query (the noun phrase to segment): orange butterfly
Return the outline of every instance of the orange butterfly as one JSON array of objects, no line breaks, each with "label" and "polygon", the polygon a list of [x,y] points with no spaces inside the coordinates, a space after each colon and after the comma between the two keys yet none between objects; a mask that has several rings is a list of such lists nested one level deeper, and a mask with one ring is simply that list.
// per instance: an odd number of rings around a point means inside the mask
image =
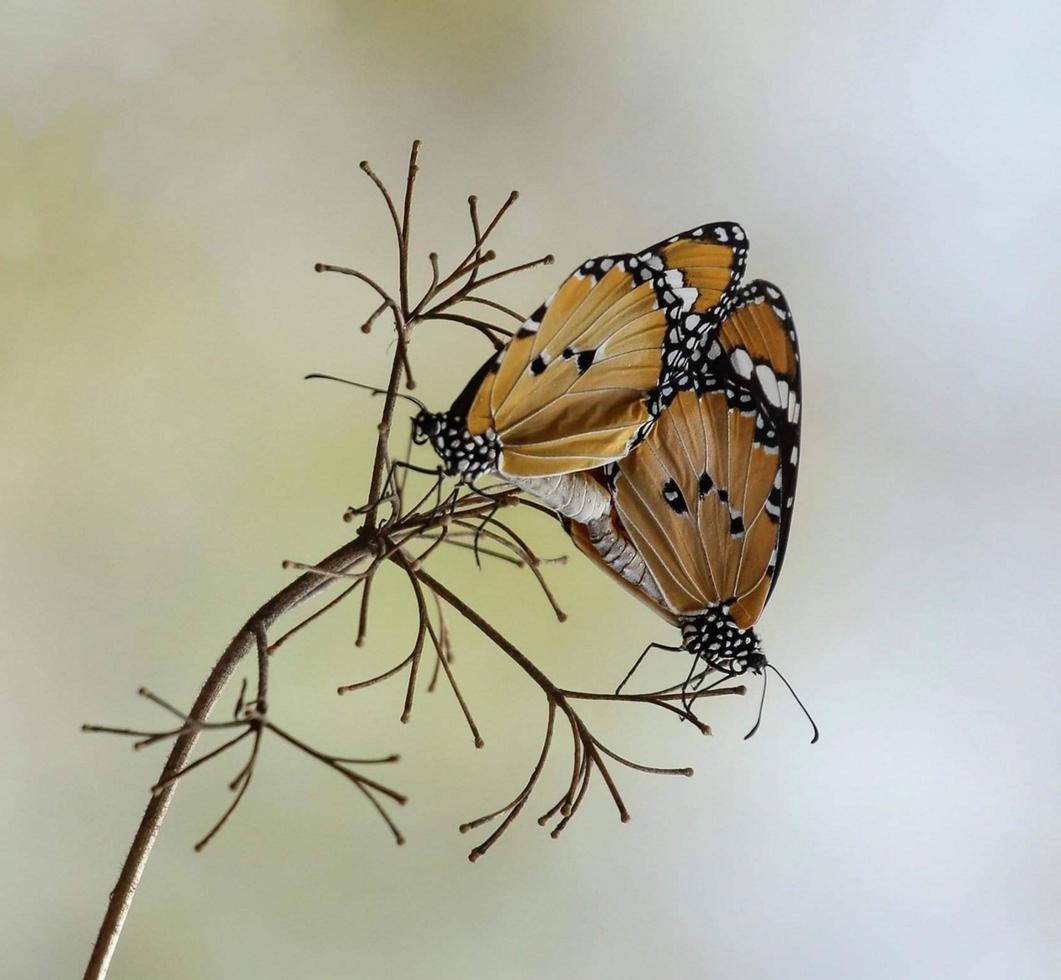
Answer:
[{"label": "orange butterfly", "polygon": [[798,468],[801,398],[799,354],[791,313],[779,289],[759,279],[743,287],[716,334],[704,338],[707,348],[691,387],[677,394],[642,442],[608,471],[611,505],[608,513],[590,522],[569,522],[568,529],[578,548],[682,632],[682,647],[649,646],[690,652],[694,657],[690,680],[697,665],[730,677],[750,671],[760,674],[768,664],[754,628],[774,587],[787,545]]},{"label": "orange butterfly", "polygon": [[519,329],[507,345],[478,370],[447,412],[421,412],[414,420],[414,441],[433,445],[447,472],[469,483],[492,472],[532,494],[565,517],[584,523],[601,518],[610,508],[610,496],[593,471],[625,457],[648,432],[654,420],[679,390],[689,385],[707,351],[703,338],[714,334],[736,299],[747,253],[747,239],[739,224],[724,222],[697,227],[637,253],[605,256],[584,262]]}]

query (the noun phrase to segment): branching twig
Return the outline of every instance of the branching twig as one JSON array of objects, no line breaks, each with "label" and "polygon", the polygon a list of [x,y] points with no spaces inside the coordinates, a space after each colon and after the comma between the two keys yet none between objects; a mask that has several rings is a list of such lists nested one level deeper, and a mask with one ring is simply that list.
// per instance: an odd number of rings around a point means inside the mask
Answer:
[{"label": "branching twig", "polygon": [[[317,272],[335,272],[363,283],[375,294],[375,307],[359,329],[366,334],[382,314],[389,313],[396,339],[385,389],[365,501],[347,511],[343,519],[363,521],[354,538],[317,563],[284,563],[303,573],[258,609],[238,631],[211,671],[187,713],[143,688],[140,693],[179,722],[157,731],[85,725],[85,730],[124,735],[139,749],[172,739],[173,746],[158,778],[110,899],[85,975],[90,980],[104,978],[141,876],[178,783],[193,771],[205,768],[249,741],[251,750],[230,786],[234,796],[216,823],[195,847],[200,850],[224,827],[245,798],[262,755],[267,734],[347,778],[378,812],[398,844],[404,839],[385,808],[385,802],[403,804],[406,797],[359,772],[361,765],[398,761],[396,754],[376,759],[353,759],[322,752],[277,725],[269,713],[269,667],[271,658],[296,635],[361,588],[355,643],[360,648],[366,639],[373,584],[383,566],[397,566],[410,584],[417,613],[415,637],[407,655],[378,675],[340,688],[340,694],[364,689],[406,672],[402,720],[411,718],[424,648],[429,641],[435,660],[429,691],[444,672],[477,747],[484,742],[452,669],[451,635],[443,611],[444,603],[477,628],[536,684],[546,698],[547,717],[542,750],[524,786],[506,806],[460,827],[465,831],[499,818],[499,826],[469,854],[473,860],[485,853],[518,817],[542,777],[555,742],[558,718],[572,737],[571,776],[559,800],[542,820],[561,817],[551,833],[556,836],[577,812],[595,772],[602,778],[623,820],[629,817],[609,767],[616,764],[643,772],[688,775],[692,770],[656,768],[628,760],[603,744],[590,730],[574,705],[590,700],[648,704],[673,713],[707,731],[692,713],[691,704],[705,697],[744,692],[742,687],[688,691],[688,684],[646,694],[610,695],[569,690],[557,685],[473,608],[424,569],[445,546],[529,568],[560,619],[564,617],[542,574],[543,559],[497,514],[517,503],[557,520],[556,514],[508,486],[476,489],[460,485],[444,494],[442,473],[393,457],[389,440],[401,386],[413,387],[408,349],[418,327],[432,321],[454,322],[475,330],[500,347],[512,332],[466,311],[452,312],[463,304],[476,304],[522,322],[516,310],[479,294],[482,287],[552,260],[551,255],[481,276],[482,268],[496,258],[486,242],[518,197],[513,191],[483,228],[475,196],[468,200],[473,239],[469,252],[446,273],[439,266],[438,253],[429,252],[430,284],[415,303],[409,294],[410,230],[419,141],[412,144],[400,206],[368,162],[360,164],[384,199],[397,242],[397,289],[392,291],[367,274],[345,265],[317,263]],[[247,701],[247,680],[243,680],[230,720],[209,721],[211,712],[245,655],[256,653],[257,681],[253,699]],[[298,606],[341,584],[342,591],[291,625],[280,625]],[[434,479],[412,506],[406,503],[406,477]],[[201,735],[222,734],[226,740],[193,759],[196,743]],[[413,544],[427,544],[415,555]]]},{"label": "branching twig", "polygon": [[[421,570],[413,574],[440,599],[451,606],[485,635],[524,671],[541,688],[549,706],[547,730],[541,755],[526,785],[509,804],[485,816],[461,825],[462,833],[500,816],[504,818],[498,829],[469,853],[469,860],[476,861],[497,841],[523,808],[547,760],[552,744],[555,710],[563,711],[572,732],[574,751],[573,774],[567,790],[558,803],[539,821],[543,823],[558,812],[563,816],[551,834],[555,839],[582,805],[594,769],[601,775],[624,822],[629,819],[629,815],[603,755],[631,769],[647,773],[692,776],[692,768],[664,768],[648,766],[626,759],[605,746],[590,731],[570,702],[587,696],[580,692],[569,692],[557,686],[527,657],[469,605],[426,572]],[[587,695],[602,700],[636,700],[673,710],[666,698],[657,698],[653,695]],[[690,713],[686,716],[706,735],[711,731]],[[744,688],[714,689],[720,694],[744,694]]]}]

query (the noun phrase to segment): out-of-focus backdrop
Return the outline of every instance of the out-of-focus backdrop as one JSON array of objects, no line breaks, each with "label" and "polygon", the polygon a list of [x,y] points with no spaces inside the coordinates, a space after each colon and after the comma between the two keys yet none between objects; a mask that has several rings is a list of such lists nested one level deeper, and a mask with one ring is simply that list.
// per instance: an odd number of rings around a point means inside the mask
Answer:
[{"label": "out-of-focus backdrop", "polygon": [[[457,668],[488,743],[475,751],[447,692],[422,697],[410,726],[398,724],[402,684],[339,700],[333,688],[383,669],[410,638],[412,605],[399,577],[379,582],[367,649],[352,647],[354,608],[337,612],[276,661],[273,705],[278,721],[335,752],[403,754],[389,779],[413,797],[398,817],[410,843],[397,849],[361,798],[332,774],[271,743],[244,808],[202,856],[190,847],[223,808],[236,760],[196,773],[178,792],[115,959],[112,977],[642,977],[674,972],[719,978],[1058,976],[1058,509],[1059,17],[1056,4],[785,3],[62,3],[7,4],[0,46],[0,456],[3,689],[0,836],[5,977],[78,976],[162,754],[77,730],[82,721],[153,725],[165,720],[134,694],[141,683],[186,705],[226,640],[258,603],[288,579],[281,559],[315,560],[344,539],[343,507],[363,497],[378,403],[349,389],[299,380],[312,369],[383,381],[388,337],[357,332],[373,298],[350,279],[313,275],[317,259],[392,274],[387,216],[356,162],[367,156],[389,180],[399,178],[413,136],[425,140],[413,239],[421,284],[431,248],[453,261],[467,246],[466,195],[496,205],[515,186],[522,194],[496,245],[512,262],[552,250],[559,261],[498,289],[497,298],[530,309],[586,256],[638,247],[707,219],[739,219],[751,234],[749,274],[781,283],[795,312],[805,360],[804,456],[788,564],[761,628],[769,651],[811,707],[824,734],[816,747],[795,704],[775,688],[759,735],[744,743],[756,698],[711,705],[712,739],[652,710],[589,712],[616,749],[654,763],[695,765],[693,781],[618,773],[634,820],[620,826],[602,785],[557,843],[532,822],[567,778],[558,760],[526,818],[486,859],[470,867],[458,823],[501,804],[521,785],[538,747],[545,706],[531,684],[471,630],[456,625]],[[437,574],[460,585],[558,680],[608,690],[646,642],[675,634],[578,558],[551,574],[572,617],[559,626],[525,573],[504,567],[482,575],[462,553],[439,559]],[[423,399],[444,406],[486,353],[481,337],[444,324],[419,335],[412,357]],[[568,550],[559,529],[527,517],[520,524],[546,553]],[[646,676],[678,679],[683,665],[661,656]]]}]

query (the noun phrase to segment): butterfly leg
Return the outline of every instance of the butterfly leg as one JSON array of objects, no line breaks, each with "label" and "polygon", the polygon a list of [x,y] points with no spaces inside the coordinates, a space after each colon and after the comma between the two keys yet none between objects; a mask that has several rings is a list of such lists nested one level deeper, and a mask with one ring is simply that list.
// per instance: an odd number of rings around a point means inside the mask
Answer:
[{"label": "butterfly leg", "polygon": [[[393,461],[389,467],[383,486],[389,489],[375,502],[370,502],[356,507],[352,506],[348,508],[344,514],[344,520],[350,522],[356,517],[367,513],[382,503],[388,503],[396,515],[402,512],[402,499],[404,491],[404,480],[400,486],[395,478],[396,470],[412,471],[436,477],[441,484],[442,476],[440,468],[430,469],[402,461]],[[434,491],[434,485],[429,494]]]},{"label": "butterfly leg", "polygon": [[[399,510],[404,509],[404,492],[410,464],[411,455],[414,444],[412,427],[410,427],[405,452],[402,461],[404,465],[399,479],[396,475],[394,486],[398,496],[399,504]],[[393,474],[397,468],[396,466],[391,468]]]},{"label": "butterfly leg", "polygon": [[468,485],[469,491],[480,497],[492,502],[492,506],[478,526],[473,536],[473,549],[477,566],[481,570],[480,547],[480,539],[483,532],[507,499],[503,494],[492,494],[487,491],[477,488],[473,485]]},{"label": "butterfly leg", "polygon": [[653,642],[648,645],[640,655],[615,690],[616,695],[620,694],[623,688],[628,682],[639,667],[650,650],[655,649],[667,650],[673,652],[680,651],[683,647],[666,645],[657,642]]},{"label": "butterfly leg", "polygon": [[[694,658],[694,663],[689,675],[681,687],[683,705],[688,713],[693,716],[692,704],[696,699],[717,687],[721,684],[745,673],[744,669],[735,671],[728,668],[717,661],[713,661],[701,655]],[[701,691],[701,686],[708,675],[713,672],[718,672],[721,676]],[[696,668],[703,664],[703,670],[696,675]]]}]

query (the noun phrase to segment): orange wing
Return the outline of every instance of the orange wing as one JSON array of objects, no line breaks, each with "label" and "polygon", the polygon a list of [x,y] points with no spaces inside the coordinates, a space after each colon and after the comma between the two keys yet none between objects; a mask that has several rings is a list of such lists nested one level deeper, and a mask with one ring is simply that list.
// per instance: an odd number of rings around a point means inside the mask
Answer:
[{"label": "orange wing", "polygon": [[734,292],[743,270],[748,243],[742,229],[731,222],[699,227],[634,255],[607,256],[585,262],[523,326],[489,366],[467,411],[467,426],[473,435],[493,431],[501,446],[499,469],[503,476],[524,477],[554,475],[593,468],[624,457],[652,419],[657,393],[688,368],[689,355],[711,320],[697,311],[710,311]]},{"label": "orange wing", "polygon": [[[760,440],[778,453],[780,461],[780,481],[767,505],[770,516],[780,524],[776,567],[780,568],[786,550],[798,470],[802,395],[798,342],[791,311],[780,289],[768,281],[756,280],[741,288],[736,306],[722,323],[716,340],[710,341],[706,361],[709,374],[722,364],[721,374],[729,374],[728,389],[732,404],[734,400],[746,411],[755,410],[764,423],[759,435]],[[771,587],[776,583],[776,569]]]},{"label": "orange wing", "polygon": [[627,533],[645,561],[671,609],[679,615],[694,615],[720,603],[730,604],[732,617],[741,628],[754,625],[765,603],[773,570],[778,527],[765,508],[779,471],[777,454],[756,442],[757,416],[728,408],[725,392],[717,391],[699,395],[688,390],[679,394],[641,445],[620,464],[615,487],[615,504]]}]

